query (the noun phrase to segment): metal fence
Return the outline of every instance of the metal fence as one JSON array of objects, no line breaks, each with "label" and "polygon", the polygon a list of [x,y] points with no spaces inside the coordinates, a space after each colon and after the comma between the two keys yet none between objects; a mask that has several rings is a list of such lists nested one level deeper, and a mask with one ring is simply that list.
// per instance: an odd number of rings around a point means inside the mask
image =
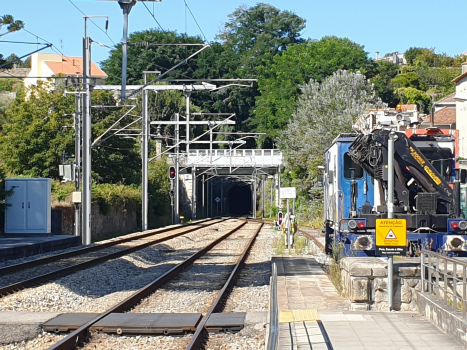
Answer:
[{"label": "metal fence", "polygon": [[278,317],[279,317],[277,295],[277,267],[275,263],[272,263],[272,271],[270,293],[270,321],[268,341],[266,348],[268,350],[276,350],[278,346],[278,326],[279,322]]},{"label": "metal fence", "polygon": [[421,257],[421,285],[422,291],[430,294],[443,301],[446,305],[451,306],[454,311],[462,311],[463,318],[466,316],[467,296],[467,262],[454,258],[449,257],[430,251],[422,250]]}]

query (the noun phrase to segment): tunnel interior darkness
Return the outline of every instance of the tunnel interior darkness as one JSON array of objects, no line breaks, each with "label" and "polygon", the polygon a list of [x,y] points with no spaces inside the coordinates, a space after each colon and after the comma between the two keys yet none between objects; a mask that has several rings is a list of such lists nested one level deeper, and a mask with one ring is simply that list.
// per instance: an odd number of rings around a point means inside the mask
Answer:
[{"label": "tunnel interior darkness", "polygon": [[243,183],[238,183],[231,186],[227,193],[226,200],[226,212],[231,215],[236,215],[238,216],[251,214],[249,213],[252,212],[252,192],[250,186]]}]

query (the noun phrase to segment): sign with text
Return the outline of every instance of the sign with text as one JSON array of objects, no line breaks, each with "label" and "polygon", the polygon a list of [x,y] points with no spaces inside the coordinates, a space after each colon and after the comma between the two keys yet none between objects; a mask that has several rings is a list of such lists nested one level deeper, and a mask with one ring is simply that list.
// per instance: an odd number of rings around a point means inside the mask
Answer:
[{"label": "sign with text", "polygon": [[406,219],[376,219],[376,255],[405,255],[406,253],[407,238]]},{"label": "sign with text", "polygon": [[294,187],[281,187],[280,190],[280,198],[283,199],[295,199],[296,197],[296,188]]}]

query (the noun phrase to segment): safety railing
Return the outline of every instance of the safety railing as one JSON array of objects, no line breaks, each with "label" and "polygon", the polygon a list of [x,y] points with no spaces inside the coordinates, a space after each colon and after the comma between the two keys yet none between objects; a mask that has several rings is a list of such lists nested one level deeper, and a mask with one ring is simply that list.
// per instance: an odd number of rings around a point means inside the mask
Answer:
[{"label": "safety railing", "polygon": [[279,317],[277,295],[277,267],[275,263],[272,263],[272,271],[270,293],[270,322],[268,340],[266,350],[276,350],[278,346]]},{"label": "safety railing", "polygon": [[196,150],[194,149],[189,151],[187,160],[189,164],[194,164],[197,166],[203,166],[207,165],[212,166],[233,166],[242,167],[254,165],[267,166],[279,166],[282,162],[282,152],[278,150],[250,149],[220,149],[208,150],[204,149]]},{"label": "safety railing", "polygon": [[462,312],[463,317],[466,317],[467,297],[467,263],[458,259],[449,257],[430,251],[422,250],[421,255],[421,285],[422,291],[432,295],[439,300],[444,302],[447,306],[451,306],[453,310]]}]

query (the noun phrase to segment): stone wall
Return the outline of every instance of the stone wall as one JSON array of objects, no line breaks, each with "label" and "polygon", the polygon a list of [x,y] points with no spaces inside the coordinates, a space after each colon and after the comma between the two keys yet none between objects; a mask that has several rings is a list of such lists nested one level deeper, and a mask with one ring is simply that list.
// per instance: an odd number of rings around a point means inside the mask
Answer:
[{"label": "stone wall", "polygon": [[[135,232],[138,230],[137,221],[137,212],[133,210],[128,210],[125,205],[121,205],[110,208],[110,211],[106,214],[101,213],[100,206],[97,204],[92,204],[91,213],[91,232],[93,237],[97,237],[109,233],[118,233],[125,234]],[[62,213],[61,234],[68,235],[74,235],[74,207],[67,203],[58,203],[53,203],[52,208],[54,210],[60,210]]]},{"label": "stone wall", "polygon": [[[370,258],[348,257],[342,259],[340,263],[342,280],[344,292],[346,296],[351,302],[351,310],[359,311],[362,310],[375,310],[388,311],[388,294],[387,261],[385,258]],[[421,291],[420,272],[420,262],[419,258],[399,259],[394,259],[394,282],[393,309],[403,311],[417,310],[417,291]]]}]

